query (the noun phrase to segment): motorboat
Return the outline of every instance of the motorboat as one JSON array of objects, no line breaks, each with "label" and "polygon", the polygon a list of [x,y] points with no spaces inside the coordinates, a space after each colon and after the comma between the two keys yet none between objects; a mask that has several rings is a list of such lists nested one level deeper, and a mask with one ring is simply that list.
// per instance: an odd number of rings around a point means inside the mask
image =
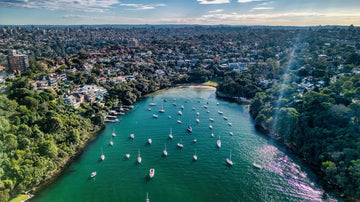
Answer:
[{"label": "motorboat", "polygon": [[222,111],[218,111],[219,114],[223,114],[223,112]]},{"label": "motorboat", "polygon": [[153,109],[149,108],[148,107],[148,111],[151,111]]},{"label": "motorboat", "polygon": [[130,158],[130,154],[128,152],[126,155],[127,160],[128,159]]},{"label": "motorboat", "polygon": [[231,166],[233,165],[233,163],[231,159],[231,149],[230,152],[230,157],[226,159],[227,164]]},{"label": "motorboat", "polygon": [[148,140],[148,144],[151,144],[152,143],[152,139],[150,137]]},{"label": "motorboat", "polygon": [[219,105],[219,102],[217,102],[217,105]]},{"label": "motorboat", "polygon": [[153,178],[155,173],[155,169],[153,168],[152,167],[149,171],[149,177],[152,178]]},{"label": "motorboat", "polygon": [[146,202],[150,202],[150,200],[148,196],[148,191],[147,194]]},{"label": "motorboat", "polygon": [[228,120],[228,117],[226,116],[222,117],[226,120]]},{"label": "motorboat", "polygon": [[112,136],[109,144],[111,145],[109,146],[113,146]]},{"label": "motorboat", "polygon": [[230,135],[233,136],[233,132],[229,132]]},{"label": "motorboat", "polygon": [[208,113],[210,113],[210,111],[208,110],[205,111]]},{"label": "motorboat", "polygon": [[166,111],[164,109],[160,109],[159,111],[160,113],[164,113]]},{"label": "motorboat", "polygon": [[116,134],[113,129],[112,136],[115,137],[116,137]]},{"label": "motorboat", "polygon": [[214,133],[211,133],[211,137],[214,137]]},{"label": "motorboat", "polygon": [[178,111],[178,114],[181,115],[182,115],[182,111]]},{"label": "motorboat", "polygon": [[171,119],[172,118],[169,114],[168,118]]},{"label": "motorboat", "polygon": [[199,116],[199,112],[197,112],[196,115]]},{"label": "motorboat", "polygon": [[204,105],[204,108],[208,108],[208,106],[206,105]]},{"label": "motorboat", "polygon": [[133,139],[134,139],[134,134],[130,134],[130,138]]},{"label": "motorboat", "polygon": [[138,155],[137,162],[140,164],[142,160],[141,156],[140,155],[140,148],[138,151]]},{"label": "motorboat", "polygon": [[232,126],[232,123],[230,122],[227,124],[230,126]]},{"label": "motorboat", "polygon": [[155,118],[158,118],[158,115],[157,114],[153,114],[154,119]]},{"label": "motorboat", "polygon": [[150,106],[156,106],[156,103],[150,103]]},{"label": "motorboat", "polygon": [[182,123],[181,120],[177,120],[177,123],[181,124]]},{"label": "motorboat", "polygon": [[214,127],[211,125],[209,125],[209,128],[212,129]]},{"label": "motorboat", "polygon": [[193,143],[196,143],[197,141],[197,139],[195,139],[194,138]]},{"label": "motorboat", "polygon": [[173,105],[176,106],[177,105],[174,101]]},{"label": "motorboat", "polygon": [[221,146],[221,144],[220,135],[219,138],[217,141],[217,147],[220,148]]},{"label": "motorboat", "polygon": [[215,120],[213,118],[209,118],[209,120],[213,122]]},{"label": "motorboat", "polygon": [[195,110],[197,108],[193,107],[192,109]]},{"label": "motorboat", "polygon": [[184,109],[184,107],[185,106],[181,105],[181,109]]},{"label": "motorboat", "polygon": [[94,172],[92,172],[90,176],[91,178],[95,177],[97,173],[96,172],[95,170]]},{"label": "motorboat", "polygon": [[196,119],[196,122],[199,123],[199,119]]},{"label": "motorboat", "polygon": [[193,127],[189,126],[187,127],[187,131],[191,133],[192,132],[192,128]]}]

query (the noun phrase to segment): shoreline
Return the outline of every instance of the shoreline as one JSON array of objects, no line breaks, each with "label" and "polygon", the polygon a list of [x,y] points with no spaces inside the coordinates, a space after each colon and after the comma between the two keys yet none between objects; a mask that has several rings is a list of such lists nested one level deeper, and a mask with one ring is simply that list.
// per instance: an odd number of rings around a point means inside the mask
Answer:
[{"label": "shoreline", "polygon": [[63,160],[63,164],[53,171],[50,175],[46,177],[44,181],[37,186],[34,187],[26,192],[27,195],[32,196],[28,200],[32,198],[36,197],[36,194],[46,189],[48,185],[49,185],[55,182],[58,178],[62,176],[65,170],[70,166],[72,162],[79,158],[81,154],[85,151],[86,147],[97,138],[98,134],[107,126],[103,125],[105,126],[98,129],[90,133],[89,134],[89,138],[80,144],[80,146],[77,151],[66,159]]}]

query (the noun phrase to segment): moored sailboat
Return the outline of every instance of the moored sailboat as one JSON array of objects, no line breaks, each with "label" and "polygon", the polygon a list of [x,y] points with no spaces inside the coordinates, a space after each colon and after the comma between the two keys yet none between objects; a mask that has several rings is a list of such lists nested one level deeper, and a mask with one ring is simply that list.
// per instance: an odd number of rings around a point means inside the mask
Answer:
[{"label": "moored sailboat", "polygon": [[138,151],[138,155],[137,162],[140,164],[142,160],[141,156],[140,155],[140,148]]},{"label": "moored sailboat", "polygon": [[231,166],[233,165],[233,163],[231,159],[231,149],[230,152],[230,157],[226,159],[227,164]]},{"label": "moored sailboat", "polygon": [[167,156],[168,154],[166,147],[166,143],[165,142],[165,147],[163,153],[164,156]]},{"label": "moored sailboat", "polygon": [[221,144],[220,135],[219,138],[217,141],[217,147],[220,148],[221,146]]}]

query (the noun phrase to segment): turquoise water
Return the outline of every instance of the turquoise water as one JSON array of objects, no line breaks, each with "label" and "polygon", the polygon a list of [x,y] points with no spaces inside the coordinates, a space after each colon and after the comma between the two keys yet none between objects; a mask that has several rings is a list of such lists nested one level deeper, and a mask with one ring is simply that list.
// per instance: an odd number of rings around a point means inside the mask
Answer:
[{"label": "turquoise water", "polygon": [[[136,103],[135,108],[120,118],[121,122],[108,124],[105,130],[101,132],[96,140],[87,147],[85,152],[64,171],[64,175],[36,196],[32,201],[145,201],[147,191],[151,201],[307,201],[336,200],[322,189],[316,181],[315,175],[295,157],[290,154],[285,148],[278,146],[275,142],[256,131],[247,106],[220,100],[215,97],[215,90],[194,88],[177,88],[161,92]],[[150,180],[148,176],[150,168],[155,168],[155,176]],[[230,157],[230,151],[234,166],[228,166],[225,159]],[[113,139],[114,145],[110,147],[111,134],[114,130],[117,136]],[[140,148],[142,160],[141,164],[137,164],[137,156]],[[221,148],[216,148],[216,142],[220,136],[222,144]],[[163,157],[163,151],[166,142],[168,157]],[[97,171],[96,178],[89,179],[92,171]],[[189,124],[193,129],[192,134],[185,131]],[[102,149],[105,157],[105,161],[99,161]],[[195,150],[198,157],[198,161],[192,161]],[[172,140],[167,137],[171,129],[174,137]],[[181,149],[176,146],[179,141],[185,146]],[[254,168],[253,163],[259,164],[263,169]],[[135,136],[134,141],[128,137],[132,132]],[[152,145],[147,144],[148,137],[152,139]],[[131,155],[128,160],[125,156],[126,152]],[[165,113],[158,113],[163,106]],[[159,118],[153,118],[153,114],[157,114]],[[178,115],[179,110],[183,112],[182,116]],[[208,129],[211,123],[214,129]],[[201,121],[196,124],[196,117]],[[176,122],[181,119],[182,125]],[[208,109],[204,109],[204,105],[208,105]],[[223,115],[219,115],[218,111],[222,111]],[[223,116],[227,116],[228,120],[224,120]],[[213,118],[214,122],[210,122],[209,118]],[[197,143],[192,142],[196,137]],[[156,102],[156,106],[149,105]],[[232,127],[227,123],[232,122]],[[228,134],[233,131],[233,136]],[[210,137],[213,132],[215,137]],[[167,98],[167,102],[162,101]]]}]

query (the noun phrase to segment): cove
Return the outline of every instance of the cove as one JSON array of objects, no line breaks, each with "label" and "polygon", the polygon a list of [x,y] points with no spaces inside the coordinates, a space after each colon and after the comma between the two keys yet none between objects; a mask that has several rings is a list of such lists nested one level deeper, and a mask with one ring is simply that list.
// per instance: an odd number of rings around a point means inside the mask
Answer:
[{"label": "cove", "polygon": [[[154,94],[136,103],[134,109],[129,111],[125,116],[119,117],[120,122],[107,124],[105,129],[98,136],[96,140],[89,144],[81,156],[71,164],[57,180],[35,196],[31,201],[145,201],[147,192],[151,201],[306,201],[339,200],[332,194],[326,192],[317,181],[316,175],[284,147],[277,145],[275,141],[263,135],[256,130],[247,105],[232,103],[216,98],[214,89],[194,88],[175,88]],[[155,168],[155,174],[153,178],[149,178],[149,168]],[[231,156],[234,165],[229,166],[225,160]],[[143,161],[138,165],[137,160],[139,150]],[[163,157],[165,143],[168,155]],[[102,153],[106,156],[104,161],[99,160]],[[191,133],[186,130],[189,125],[193,128]],[[221,147],[216,146],[220,135]],[[196,153],[198,158],[195,162],[192,156]],[[97,173],[95,177],[89,177],[93,171]],[[168,138],[172,129],[173,139]],[[183,148],[178,148],[177,143],[183,144]],[[152,138],[152,144],[148,144],[148,138]],[[134,139],[129,138],[130,134],[134,134]],[[159,109],[164,109],[165,113],[160,113]],[[116,137],[111,137],[114,130]],[[153,114],[159,115],[154,119]],[[113,147],[109,144],[112,139]],[[131,157],[126,158],[127,152]],[[182,121],[180,125],[176,120]],[[195,119],[200,119],[198,124]]]}]

